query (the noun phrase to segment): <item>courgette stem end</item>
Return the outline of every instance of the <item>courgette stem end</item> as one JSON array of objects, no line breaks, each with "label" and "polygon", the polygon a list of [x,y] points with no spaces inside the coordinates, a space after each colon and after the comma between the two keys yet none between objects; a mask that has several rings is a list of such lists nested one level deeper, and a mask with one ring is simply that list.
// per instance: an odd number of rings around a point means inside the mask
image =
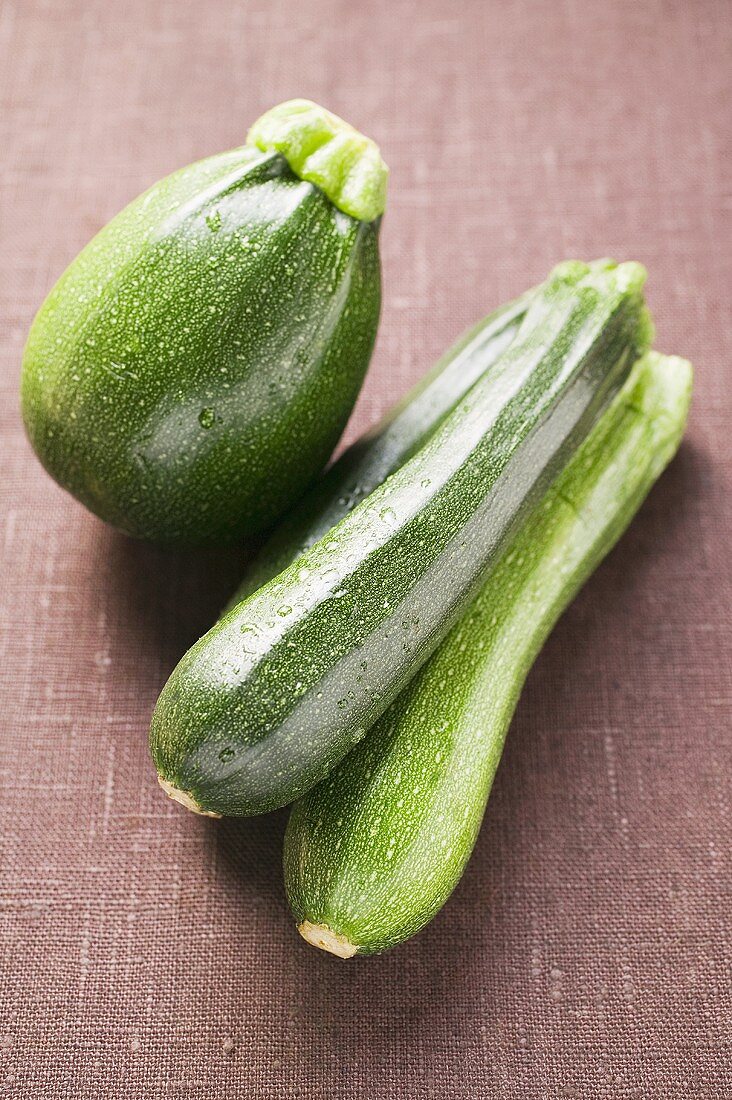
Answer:
[{"label": "courgette stem end", "polygon": [[277,105],[260,117],[249,130],[246,143],[265,151],[275,151],[284,156],[293,172],[301,179],[317,186],[339,210],[360,221],[373,222],[384,213],[389,172],[377,145],[338,116],[310,100],[294,99]]},{"label": "courgette stem end", "polygon": [[299,933],[307,942],[316,947],[344,959],[350,958],[357,954],[359,948],[350,942],[347,938],[334,932],[323,924],[316,924],[304,919],[298,926]]},{"label": "courgette stem end", "polygon": [[173,800],[191,811],[200,815],[218,819],[222,817],[222,814],[202,808],[189,792],[181,790],[158,774],[158,782],[165,793]]}]

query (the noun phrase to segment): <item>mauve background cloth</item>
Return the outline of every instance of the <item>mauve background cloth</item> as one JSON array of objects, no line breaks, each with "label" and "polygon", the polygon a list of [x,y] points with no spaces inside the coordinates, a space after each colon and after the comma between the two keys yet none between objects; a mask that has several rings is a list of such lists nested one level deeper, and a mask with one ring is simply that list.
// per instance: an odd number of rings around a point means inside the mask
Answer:
[{"label": "mauve background cloth", "polygon": [[[732,8],[723,0],[498,0],[395,2],[332,0],[125,0],[4,0],[0,8],[2,433],[0,618],[2,623],[0,777],[0,1097],[224,1100],[255,1098],[714,1098],[732,1097],[731,1000],[730,640],[731,548],[730,103],[732,99]],[[44,295],[75,253],[121,206],[162,175],[203,155],[237,145],[262,109],[297,94],[317,99],[378,140],[393,172],[383,240],[385,303],[377,353],[347,438],[352,438],[402,394],[467,325],[538,279],[560,258],[612,255],[646,263],[659,347],[693,359],[697,384],[688,440],[626,536],[561,621],[530,677],[513,726],[474,858],[452,901],[423,935],[385,957],[343,964],[300,943],[284,903],[279,865],[284,813],[253,821],[212,823],[185,813],[160,794],[146,749],[147,724],[158,691],[180,654],[206,628],[238,579],[239,553],[171,554],[128,541],[87,514],[45,476],[24,438],[16,404],[24,335]]]}]

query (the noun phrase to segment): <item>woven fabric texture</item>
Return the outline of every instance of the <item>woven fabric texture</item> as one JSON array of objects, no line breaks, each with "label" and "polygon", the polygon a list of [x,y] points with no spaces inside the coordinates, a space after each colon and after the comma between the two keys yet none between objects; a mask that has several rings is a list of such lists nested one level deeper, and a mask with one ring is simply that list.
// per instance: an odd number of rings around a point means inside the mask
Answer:
[{"label": "woven fabric texture", "polygon": [[[0,739],[0,1097],[144,1100],[307,1100],[617,1098],[728,1100],[732,1094],[732,821],[731,817],[732,273],[729,214],[732,9],[724,0],[395,0],[5,0],[0,7],[0,182],[2,186],[0,577],[2,732]],[[632,257],[647,265],[658,347],[693,359],[697,385],[688,439],[628,532],[561,621],[533,670],[517,712],[474,858],[452,900],[426,932],[384,957],[343,963],[300,942],[285,904],[279,864],[285,813],[245,822],[197,820],[161,795],[147,753],[147,725],[157,693],[178,658],[211,621],[238,579],[240,552],[172,553],[137,544],[106,528],[54,485],[36,462],[22,431],[16,398],[22,346],[35,309],[64,267],[97,229],[148,184],[184,163],[241,143],[249,124],[272,103],[299,94],[321,101],[379,141],[393,174],[382,233],[386,301],[376,355],[347,437],[352,438],[402,394],[468,324],[539,279],[561,258]]]}]

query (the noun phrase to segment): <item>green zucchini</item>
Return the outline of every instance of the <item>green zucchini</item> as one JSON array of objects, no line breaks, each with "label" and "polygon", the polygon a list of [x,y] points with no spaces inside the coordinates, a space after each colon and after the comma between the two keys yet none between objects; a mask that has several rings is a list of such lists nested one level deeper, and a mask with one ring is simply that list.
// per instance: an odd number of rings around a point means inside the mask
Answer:
[{"label": "green zucchini", "polygon": [[526,509],[585,435],[649,340],[650,326],[642,295],[643,269],[637,264],[595,266],[562,264],[534,298],[510,347],[457,405],[426,444],[297,561],[226,615],[184,656],[161,693],[151,724],[151,751],[164,789],[191,808],[214,814],[246,815],[262,812],[292,801],[318,782],[361,738],[435,648],[475,592],[484,573]]},{"label": "green zucchini", "polygon": [[496,310],[466,333],[383,419],[348,448],[278,525],[251,562],[239,587],[225,609],[230,610],[308,550],[364,498],[380,485],[424,443],[444,419],[453,406],[492,365],[513,340],[528,306],[530,293]]},{"label": "green zucchini", "polygon": [[162,542],[197,544],[230,542],[264,528],[296,500],[326,462],[343,429],[359,391],[373,347],[380,308],[379,226],[387,174],[375,145],[317,106],[298,101],[270,111],[253,127],[246,146],[198,162],[162,180],[124,210],[87,245],[48,295],[31,328],[23,361],[22,402],[26,430],[39,458],[52,476],[96,514],[130,534]]},{"label": "green zucchini", "polygon": [[687,362],[650,353],[636,364],[625,386],[486,578],[479,596],[431,659],[377,723],[366,740],[292,810],[285,841],[284,862],[287,894],[302,935],[311,943],[343,957],[382,951],[410,937],[434,916],[455,888],[474,846],[511,717],[530,665],[558,617],[628,524],[655,480],[675,453],[683,433],[691,390],[691,368]]}]

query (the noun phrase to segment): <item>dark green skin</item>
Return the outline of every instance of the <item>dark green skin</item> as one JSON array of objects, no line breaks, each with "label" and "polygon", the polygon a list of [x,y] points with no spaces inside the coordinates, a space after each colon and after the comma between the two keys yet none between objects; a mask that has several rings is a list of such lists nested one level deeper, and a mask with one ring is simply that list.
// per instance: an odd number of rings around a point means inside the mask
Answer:
[{"label": "dark green skin", "polygon": [[495,311],[466,333],[381,421],[349,447],[283,519],[260,549],[226,609],[230,610],[308,550],[359,503],[407,460],[436,430],[454,406],[505,351],[515,337],[531,297],[529,293]]},{"label": "dark green skin", "polygon": [[363,223],[341,212],[314,185],[299,180],[282,156],[246,146],[196,163],[163,180],[130,205],[91,241],[56,284],[33,323],[23,360],[22,413],[34,449],[51,475],[100,517],[132,535],[166,543],[211,544],[231,542],[264,528],[297,499],[327,460],[344,427],[362,383],[374,343],[380,307],[378,222]]},{"label": "dark green skin", "polygon": [[507,537],[579,442],[625,378],[638,351],[646,347],[650,336],[639,278],[622,283],[612,273],[594,273],[590,281],[556,277],[534,298],[517,338],[498,363],[469,391],[426,445],[304,555],[214,626],[182,659],[160,695],[151,724],[151,751],[161,778],[190,795],[202,810],[227,815],[253,815],[293,801],[327,774],[360,739],[433,651],[468,603]]}]

